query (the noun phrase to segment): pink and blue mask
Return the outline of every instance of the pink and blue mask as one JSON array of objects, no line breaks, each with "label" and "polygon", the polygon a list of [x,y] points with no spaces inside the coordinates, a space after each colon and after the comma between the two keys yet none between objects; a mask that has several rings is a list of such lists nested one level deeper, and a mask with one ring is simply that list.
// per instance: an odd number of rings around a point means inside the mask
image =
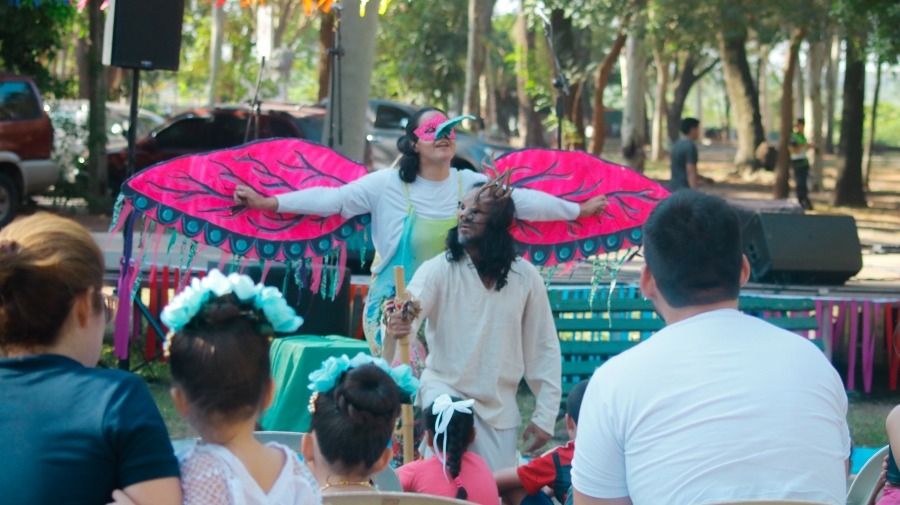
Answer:
[{"label": "pink and blue mask", "polygon": [[428,120],[419,125],[413,132],[419,140],[432,141],[443,138],[455,139],[455,132],[452,128],[456,125],[467,119],[475,120],[476,118],[470,115],[459,116],[449,120],[444,114],[438,113]]}]

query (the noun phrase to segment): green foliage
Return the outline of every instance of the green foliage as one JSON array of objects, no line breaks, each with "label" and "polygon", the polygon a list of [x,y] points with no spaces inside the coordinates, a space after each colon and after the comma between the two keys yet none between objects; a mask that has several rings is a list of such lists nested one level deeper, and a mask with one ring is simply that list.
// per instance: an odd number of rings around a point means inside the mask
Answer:
[{"label": "green foliage", "polygon": [[465,68],[467,37],[467,0],[448,0],[440,2],[417,1],[393,3],[389,13],[380,19],[376,50],[376,61],[371,86],[371,96],[391,98],[448,108],[454,103],[454,98],[462,96],[465,82]]},{"label": "green foliage", "polygon": [[72,28],[76,13],[75,6],[68,3],[52,1],[43,2],[36,6],[33,2],[22,2],[19,6],[5,1],[0,1],[0,50],[0,68],[32,77],[42,92],[57,96],[64,96],[67,92],[68,84],[53,77],[49,70],[49,62],[53,59],[55,51],[60,47],[63,35],[69,32]]}]

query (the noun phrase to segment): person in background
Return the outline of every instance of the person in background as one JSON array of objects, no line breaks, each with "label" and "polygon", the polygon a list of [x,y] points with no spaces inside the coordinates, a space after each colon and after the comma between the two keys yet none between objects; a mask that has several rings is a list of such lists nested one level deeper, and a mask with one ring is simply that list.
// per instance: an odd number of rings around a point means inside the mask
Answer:
[{"label": "person in background", "polygon": [[578,420],[583,397],[590,380],[583,380],[574,386],[568,395],[566,406],[565,421],[569,442],[563,446],[559,446],[519,467],[502,469],[493,474],[504,502],[508,505],[549,505],[553,502],[544,489],[549,489],[555,499],[561,504],[566,502],[571,486],[571,462],[574,455]]},{"label": "person in background", "polygon": [[795,190],[800,205],[806,210],[812,210],[813,207],[808,194],[808,178],[810,165],[805,152],[810,149],[815,149],[814,145],[809,143],[804,133],[805,126],[805,122],[804,118],[798,118],[795,123],[789,143],[789,148],[791,156],[791,166],[794,174]]},{"label": "person in background", "polygon": [[476,436],[472,409],[474,401],[455,398],[445,394],[438,397],[425,411],[427,431],[426,442],[435,454],[430,458],[409,463],[399,467],[398,474],[404,491],[455,498],[483,505],[497,505],[498,491],[486,462],[477,454],[467,450]]},{"label": "person in background", "polygon": [[670,177],[669,188],[672,192],[684,189],[697,189],[699,176],[697,167],[698,161],[698,151],[695,143],[700,137],[700,124],[698,119],[689,117],[682,119],[680,127],[681,137],[671,146],[670,161]]},{"label": "person in background", "polygon": [[739,217],[723,199],[689,189],[672,194],[655,208],[643,227],[645,266],[641,272],[640,287],[667,325],[650,339],[605,362],[596,370],[586,391],[581,411],[572,474],[575,505],[714,503],[745,500],[801,500],[839,505],[845,502],[850,439],[846,416],[848,401],[841,378],[824,354],[808,339],[738,311],[739,292],[751,273],[747,258],[742,254]]},{"label": "person in background", "polygon": [[103,293],[104,260],[102,252],[86,229],[72,220],[40,212],[17,220],[0,230],[0,434],[0,486],[2,503],[38,505],[48,504],[104,504],[121,497],[139,505],[173,505],[182,503],[178,465],[162,418],[142,378],[126,371],[95,369],[100,357],[105,327],[114,317],[117,299]]}]

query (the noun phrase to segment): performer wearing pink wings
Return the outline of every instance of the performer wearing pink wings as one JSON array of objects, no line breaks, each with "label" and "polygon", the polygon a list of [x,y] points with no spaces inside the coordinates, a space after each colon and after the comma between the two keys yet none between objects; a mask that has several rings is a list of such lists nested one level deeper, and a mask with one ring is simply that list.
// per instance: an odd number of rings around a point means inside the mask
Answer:
[{"label": "performer wearing pink wings", "polygon": [[[371,213],[372,234],[378,256],[372,268],[373,278],[367,297],[365,332],[373,353],[380,356],[382,343],[381,320],[383,302],[395,295],[395,289],[391,266],[403,265],[408,282],[421,263],[443,252],[446,233],[457,224],[456,210],[464,194],[471,188],[488,180],[484,174],[450,167],[456,148],[455,135],[451,126],[462,119],[448,120],[442,111],[427,107],[417,112],[409,121],[406,133],[397,143],[402,155],[399,170],[381,170],[366,175],[344,185],[329,187],[313,187],[266,197],[248,185],[238,185],[234,192],[235,203],[271,212],[327,216],[338,215],[347,219]],[[603,194],[573,195],[572,201],[540,191],[524,189],[513,193],[519,219],[534,221],[553,221],[568,222],[601,214],[608,203]],[[425,350],[420,339],[416,339],[412,349],[413,368],[418,372],[424,366]]]}]

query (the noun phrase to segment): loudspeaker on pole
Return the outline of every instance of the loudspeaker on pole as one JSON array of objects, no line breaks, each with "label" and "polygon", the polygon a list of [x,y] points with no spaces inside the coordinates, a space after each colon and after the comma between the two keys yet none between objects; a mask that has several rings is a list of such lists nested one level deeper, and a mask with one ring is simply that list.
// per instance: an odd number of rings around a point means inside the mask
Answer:
[{"label": "loudspeaker on pole", "polygon": [[178,70],[179,66],[184,10],[184,0],[109,0],[105,28],[102,61],[104,65],[126,68],[150,70]]}]

